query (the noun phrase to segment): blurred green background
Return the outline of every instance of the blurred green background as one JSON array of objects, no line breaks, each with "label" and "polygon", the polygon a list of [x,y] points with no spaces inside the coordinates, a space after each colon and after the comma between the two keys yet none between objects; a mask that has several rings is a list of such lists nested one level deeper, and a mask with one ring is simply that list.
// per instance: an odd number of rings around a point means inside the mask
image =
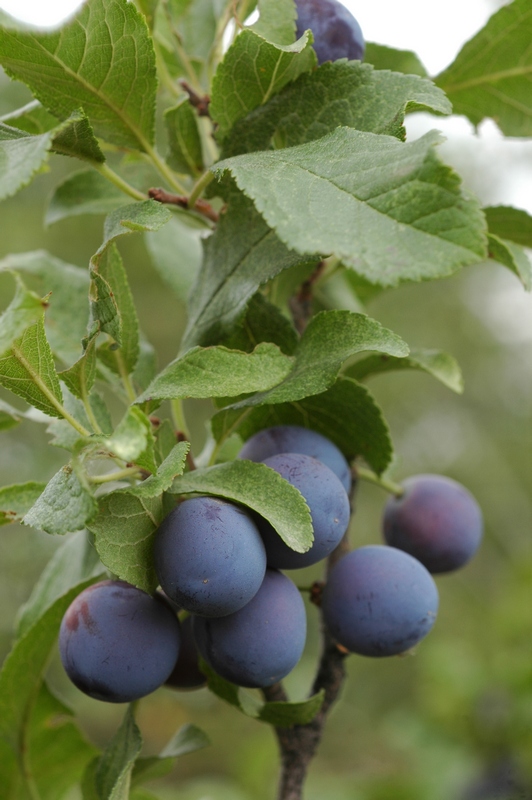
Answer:
[{"label": "blurred green background", "polygon": [[[367,312],[415,346],[444,349],[457,357],[465,376],[466,394],[458,397],[423,373],[393,373],[374,378],[370,386],[388,419],[397,453],[395,479],[422,472],[445,473],[466,485],[478,499],[486,518],[485,540],[475,560],[456,575],[440,577],[441,610],[435,629],[412,656],[379,660],[351,656],[348,660],[348,679],[308,778],[306,800],[467,800],[532,798],[532,404],[532,303],[514,276],[498,266],[485,264],[469,268],[447,280],[431,284],[409,285],[383,293],[370,303]],[[192,721],[209,733],[212,747],[181,759],[171,777],[154,783],[152,788],[163,798],[187,800],[271,800],[276,793],[277,749],[271,729],[244,717],[206,692],[180,693],[162,689],[140,703],[138,715],[147,754],[157,753],[179,726]],[[48,170],[15,198],[3,204],[0,211],[0,256],[43,248],[70,263],[85,267],[101,241],[103,217],[77,217],[43,229],[43,209],[53,186],[77,165],[55,156]],[[144,331],[157,350],[161,366],[174,357],[185,322],[185,308],[174,299],[153,268],[141,236],[131,236],[120,243]],[[0,659],[9,651],[14,617],[59,541],[28,528],[6,525],[0,534]],[[68,458],[67,452],[48,447],[43,427],[28,422],[2,434],[0,449],[0,485],[34,479],[47,481]],[[56,657],[49,671],[50,686],[77,711],[80,726],[92,742],[104,747],[117,726],[125,708],[87,699],[68,682]],[[381,489],[364,483],[359,489],[352,531],[352,545],[380,542],[380,519],[386,496]],[[295,700],[304,696],[312,680],[318,644],[316,608],[308,607],[309,639],[305,656],[286,683]],[[492,202],[482,165],[451,141],[446,147],[446,159],[460,163],[466,184]],[[0,115],[30,100],[24,89],[0,75]],[[201,449],[209,403],[188,404],[186,408],[197,452]],[[13,280],[0,274],[0,309],[12,298]],[[293,575],[301,586],[320,576],[318,567]],[[16,405],[17,401],[1,392],[0,396]]]}]

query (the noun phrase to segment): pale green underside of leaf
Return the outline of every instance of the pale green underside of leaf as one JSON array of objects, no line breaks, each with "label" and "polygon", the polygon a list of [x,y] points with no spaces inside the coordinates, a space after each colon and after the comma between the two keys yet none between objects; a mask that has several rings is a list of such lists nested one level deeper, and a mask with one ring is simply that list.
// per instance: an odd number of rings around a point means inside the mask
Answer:
[{"label": "pale green underside of leaf", "polygon": [[366,42],[364,58],[365,63],[372,64],[377,70],[390,70],[407,74],[413,74],[422,77],[428,77],[427,71],[421,62],[417,54],[411,51],[392,48],[384,45],[370,42]]},{"label": "pale green underside of leaf", "polygon": [[241,460],[189,472],[174,481],[171,491],[176,494],[186,494],[195,493],[219,496],[242,504],[252,509],[268,520],[280,536],[290,547],[298,552],[306,552],[311,546],[313,539],[313,531],[309,509],[303,497],[298,490],[267,465]]},{"label": "pale green underside of leaf", "polygon": [[[27,290],[20,278],[15,273],[16,291],[12,301],[0,316],[0,356],[10,351],[14,341],[20,338],[26,329],[42,318],[45,305],[45,302],[36,294]],[[0,266],[10,270],[5,261],[1,261]]]},{"label": "pale green underside of leaf", "polygon": [[461,192],[459,176],[437,159],[434,145],[440,141],[440,135],[434,131],[411,143],[403,143],[392,137],[360,132],[349,128],[339,128],[320,140],[283,150],[242,155],[218,163],[213,169],[218,176],[229,170],[240,188],[252,198],[259,212],[286,245],[303,254],[318,252],[337,255],[348,266],[375,283],[394,285],[403,280],[417,280],[443,277],[470,263],[481,261],[486,255],[485,221],[477,201]]},{"label": "pale green underside of leaf", "polygon": [[191,397],[204,398],[219,396],[234,396],[246,392],[260,391],[274,386],[284,379],[292,368],[292,359],[281,352],[277,346],[269,343],[264,343],[257,346],[252,353],[229,350],[225,347],[193,348],[165,368],[135,402],[140,403],[150,399],[171,399]]},{"label": "pale green underside of leaf", "polygon": [[497,206],[493,207],[488,207],[483,209],[487,220],[490,233],[491,233],[502,239],[509,240],[524,247],[532,248],[532,216],[522,209],[515,208],[510,206]]},{"label": "pale green underside of leaf", "polygon": [[466,115],[476,126],[486,117],[492,117],[506,136],[532,136],[532,32],[532,8],[529,0],[514,0],[492,16],[484,28],[465,44],[453,63],[435,79],[448,95],[453,105],[454,113]]},{"label": "pale green underside of leaf", "polygon": [[152,199],[130,204],[115,209],[107,216],[104,225],[104,241],[92,259],[92,263],[97,263],[100,256],[112,241],[123,235],[139,232],[157,231],[171,219],[172,213],[168,208]]},{"label": "pale green underside of leaf", "polygon": [[350,461],[360,455],[379,475],[387,468],[391,460],[393,452],[388,428],[381,411],[366,387],[349,378],[339,378],[329,390],[299,401],[252,407],[228,408],[215,415],[212,420],[212,430],[216,439],[222,442],[236,432],[245,440],[258,431],[271,426],[280,424],[297,425],[315,430],[333,441]]},{"label": "pale green underside of leaf", "polygon": [[323,690],[304,701],[292,702],[268,702],[264,703],[244,689],[225,680],[215,673],[203,660],[200,667],[206,674],[209,688],[214,694],[246,715],[257,720],[279,727],[290,727],[294,725],[304,725],[310,723],[322,706],[324,698]]},{"label": "pale green underside of leaf", "polygon": [[42,315],[40,320],[26,329],[21,337],[13,342],[10,349],[0,356],[0,384],[22,398],[31,405],[50,416],[62,418],[62,414],[56,406],[62,402],[62,393],[55,367],[51,350],[46,337]]},{"label": "pale green underside of leaf", "polygon": [[403,123],[406,112],[412,110],[429,110],[439,114],[451,114],[452,107],[442,90],[430,81],[417,76],[373,69],[369,64],[357,62],[326,63],[287,86],[264,106],[257,108],[236,124],[223,143],[223,157],[270,148],[273,141],[276,147],[289,147],[318,139],[333,131],[340,125],[371,133],[392,135],[403,140],[406,134]]},{"label": "pale green underside of leaf", "polygon": [[0,261],[0,271],[11,270],[24,278],[28,275],[42,297],[51,293],[45,319],[46,334],[52,350],[65,364],[70,364],[78,359],[81,354],[81,340],[85,334],[89,315],[88,293],[89,289],[89,278],[87,270],[66,263],[44,251],[32,251],[34,252],[10,254]]},{"label": "pale green underside of leaf", "polygon": [[21,107],[0,117],[0,121],[6,124],[14,127],[33,135],[44,133],[57,126],[59,120],[45,109],[39,101],[34,100]]},{"label": "pale green underside of leaf", "polygon": [[344,376],[360,380],[372,375],[385,372],[409,369],[421,370],[426,372],[434,377],[450,389],[458,393],[463,393],[463,377],[459,366],[454,357],[444,352],[436,350],[412,350],[408,357],[402,358],[392,357],[385,355],[374,355],[359,361],[344,372]]},{"label": "pale green underside of leaf", "polygon": [[89,118],[96,135],[114,144],[143,150],[153,142],[156,81],[154,52],[145,21],[132,4],[122,0],[90,0],[58,31],[20,30],[0,29],[0,62],[10,76],[26,83],[43,106],[60,119],[66,119],[73,111],[81,106]]},{"label": "pale green underside of leaf", "polygon": [[97,172],[93,170],[85,170],[70,175],[60,184],[56,187],[49,201],[45,216],[45,225],[51,225],[68,217],[87,214],[106,214],[123,205],[125,194]]},{"label": "pale green underside of leaf", "polygon": [[47,485],[43,493],[24,517],[24,524],[46,532],[50,534],[61,535],[71,532],[82,530],[95,515],[98,510],[97,502],[88,489],[71,466],[67,465],[56,474]]},{"label": "pale green underside of leaf", "polygon": [[280,45],[289,45],[293,43],[295,38],[296,22],[296,10],[293,0],[259,0],[257,5],[259,13],[259,18],[252,27],[253,31],[268,41]]},{"label": "pale green underside of leaf", "polygon": [[501,264],[505,266],[517,276],[527,291],[532,291],[532,262],[522,247],[514,242],[500,238],[490,233],[489,236],[489,243],[490,257]]},{"label": "pale green underside of leaf", "polygon": [[212,83],[211,103],[209,108],[212,118],[218,125],[218,134],[222,140],[237,120],[243,118],[253,109],[265,103],[287,84],[314,67],[316,62],[316,57],[311,45],[311,36],[306,32],[299,41],[289,45],[278,46],[270,43],[249,29],[245,29],[238,36],[219,65]]},{"label": "pale green underside of leaf", "polygon": [[195,281],[202,262],[201,229],[193,228],[174,216],[161,230],[155,233],[149,232],[145,233],[145,242],[153,266],[163,280],[173,291],[178,299],[184,304]]},{"label": "pale green underside of leaf", "polygon": [[129,408],[111,436],[103,442],[105,448],[126,462],[138,462],[140,457],[144,462],[148,458],[147,468],[155,472],[156,466],[153,457],[154,440],[149,418],[136,406]]},{"label": "pale green underside of leaf", "polygon": [[46,484],[35,482],[25,482],[27,483],[5,486],[0,489],[0,526],[14,522],[18,522],[22,519],[24,515],[33,505],[45,488]]},{"label": "pale green underside of leaf", "polygon": [[104,565],[118,577],[150,593],[157,587],[158,581],[153,564],[153,536],[164,516],[162,498],[146,498],[135,496],[125,489],[110,493],[99,500],[99,514],[87,525],[96,537],[96,548]]},{"label": "pale green underside of leaf", "polygon": [[3,431],[8,430],[18,425],[25,414],[4,401],[0,399],[0,432]]},{"label": "pale green underside of leaf", "polygon": [[232,190],[226,211],[221,217],[214,233],[204,241],[204,256],[202,265],[188,303],[188,323],[182,343],[182,350],[197,344],[206,346],[219,343],[222,338],[230,333],[235,323],[243,316],[247,304],[260,286],[286,269],[309,260],[307,257],[288,249],[268,226],[249,199],[240,192]]},{"label": "pale green underside of leaf", "polygon": [[97,332],[87,339],[86,347],[83,354],[70,368],[59,373],[59,378],[63,381],[74,396],[81,399],[86,398],[90,392],[94,384],[96,377],[96,349]]}]

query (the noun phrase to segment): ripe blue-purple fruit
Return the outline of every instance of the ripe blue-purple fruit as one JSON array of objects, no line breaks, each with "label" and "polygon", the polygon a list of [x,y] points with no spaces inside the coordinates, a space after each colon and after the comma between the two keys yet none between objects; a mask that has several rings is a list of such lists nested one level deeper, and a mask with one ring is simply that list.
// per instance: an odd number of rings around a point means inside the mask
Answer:
[{"label": "ripe blue-purple fruit", "polygon": [[310,549],[304,553],[298,553],[285,544],[270,523],[259,517],[258,524],[266,549],[268,566],[280,569],[296,569],[314,564],[328,556],[341,540],[348,527],[350,515],[349,501],[344,488],[337,476],[323,463],[309,456],[296,453],[283,453],[266,459],[263,463],[275,470],[300,491],[309,506],[314,533],[314,540]]},{"label": "ripe blue-purple fruit", "polygon": [[362,60],[365,49],[364,38],[359,23],[347,8],[337,0],[295,0],[298,15],[296,25],[296,34],[298,38],[308,29],[312,30],[314,38],[313,46],[316,52],[320,64],[327,61],[334,61],[341,58],[347,58],[351,60]]},{"label": "ripe blue-purple fruit", "polygon": [[408,478],[403,483],[404,493],[399,497],[391,497],[386,504],[383,521],[384,538],[389,545],[403,550],[418,559],[432,573],[443,573],[458,569],[470,560],[480,545],[483,529],[482,513],[474,497],[459,483],[445,476],[423,474]]},{"label": "ripe blue-purple fruit", "polygon": [[221,618],[193,617],[193,631],[200,654],[217,673],[227,680],[242,686],[253,688],[270,686],[285,677],[295,666],[301,657],[306,637],[306,617],[304,604],[298,589],[288,577],[277,571],[268,569],[261,588],[250,602],[234,614]]},{"label": "ripe blue-purple fruit", "polygon": [[107,580],[88,587],[76,597],[67,610],[61,623],[59,641],[61,660],[70,679],[83,692],[96,699],[117,703],[130,702],[149,694],[164,683],[174,668],[179,653],[180,635],[179,621],[163,599],[154,597],[123,581]]},{"label": "ripe blue-purple fruit", "polygon": [[156,573],[162,588],[169,598],[182,608],[194,614],[210,616],[223,616],[233,613],[246,604],[260,588],[266,568],[266,553],[259,531],[250,516],[238,506],[217,498],[204,496],[188,499],[178,505],[161,523],[154,540],[154,557]]},{"label": "ripe blue-purple fruit", "polygon": [[407,651],[428,634],[434,624],[438,609],[438,593],[433,578],[423,565],[411,556],[395,548],[378,545],[361,547],[344,556],[332,569],[322,595],[322,610],[325,623],[333,636],[341,645],[351,652],[367,656],[379,657],[395,655]]},{"label": "ripe blue-purple fruit", "polygon": [[261,430],[248,439],[243,446],[239,454],[239,458],[260,462],[272,456],[282,453],[300,453],[317,459],[326,465],[335,473],[342,483],[347,493],[351,487],[351,475],[349,465],[339,448],[323,435],[313,430],[294,425],[278,425]]},{"label": "ripe blue-purple fruit", "polygon": [[207,681],[205,676],[199,667],[199,656],[192,629],[193,616],[188,616],[181,622],[181,644],[178,658],[175,667],[168,679],[166,680],[165,685],[179,690],[190,690],[202,688],[206,685]]}]

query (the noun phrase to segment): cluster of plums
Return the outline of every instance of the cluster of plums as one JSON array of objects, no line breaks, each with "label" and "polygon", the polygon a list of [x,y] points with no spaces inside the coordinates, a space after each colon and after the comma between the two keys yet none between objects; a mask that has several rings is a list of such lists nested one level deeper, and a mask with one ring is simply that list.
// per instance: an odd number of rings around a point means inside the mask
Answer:
[{"label": "cluster of plums", "polygon": [[[60,652],[66,672],[79,689],[98,699],[121,703],[142,697],[165,683],[180,689],[203,686],[205,679],[198,666],[198,653],[221,677],[244,687],[266,687],[284,678],[300,660],[306,637],[306,613],[300,592],[291,579],[281,571],[302,568],[326,558],[344,537],[349,521],[350,468],[341,452],[331,441],[316,432],[295,426],[277,426],[261,431],[246,442],[239,457],[266,463],[300,491],[310,508],[315,540],[306,554],[291,550],[266,520],[230,502],[205,495],[184,500],[165,518],[156,533],[154,547],[155,567],[162,591],[152,596],[124,582],[108,580],[89,587],[74,600],[64,616],[60,633]],[[385,508],[383,528],[387,545],[364,546],[342,557],[331,570],[321,600],[324,621],[335,640],[347,651],[373,657],[395,655],[410,649],[430,631],[438,610],[438,593],[431,574],[457,569],[469,560],[480,543],[483,528],[480,510],[472,495],[457,482],[437,475],[419,475],[404,481],[402,495],[391,497]],[[189,613],[180,624],[176,608]]]}]

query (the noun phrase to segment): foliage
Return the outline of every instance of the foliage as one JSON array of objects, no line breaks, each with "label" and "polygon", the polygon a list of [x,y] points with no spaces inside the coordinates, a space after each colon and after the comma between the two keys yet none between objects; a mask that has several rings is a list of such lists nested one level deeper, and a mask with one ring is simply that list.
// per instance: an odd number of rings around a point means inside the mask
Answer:
[{"label": "foliage", "polygon": [[[225,497],[265,516],[291,548],[303,553],[313,541],[308,509],[300,493],[266,466],[233,459],[242,441],[271,424],[299,424],[325,434],[373,481],[385,485],[394,457],[389,425],[365,381],[377,374],[410,369],[426,372],[457,393],[463,390],[461,371],[452,355],[414,347],[365,313],[355,313],[368,295],[405,284],[443,278],[469,265],[498,262],[532,288],[532,268],[525,250],[532,245],[532,218],[523,210],[497,206],[484,209],[437,153],[441,137],[435,130],[416,141],[405,141],[405,114],[422,109],[436,115],[463,113],[476,125],[491,116],[507,136],[530,136],[531,103],[528,80],[532,18],[529,0],[515,0],[496,13],[446,70],[432,81],[415,55],[368,43],[366,63],[342,60],[317,66],[310,32],[294,42],[294,0],[260,0],[258,24],[243,25],[255,2],[188,0],[87,0],[76,14],[56,31],[33,30],[0,12],[0,63],[9,77],[26,85],[35,99],[0,118],[0,200],[12,198],[55,160],[66,157],[84,162],[57,183],[44,215],[48,225],[91,214],[106,214],[101,242],[85,270],[41,250],[12,254],[0,261],[0,272],[11,274],[16,289],[0,318],[0,385],[16,398],[0,401],[0,431],[45,423],[47,434],[67,460],[46,484],[38,470],[29,480],[0,488],[0,526],[17,521],[53,536],[65,536],[20,614],[13,647],[0,673],[0,780],[12,799],[62,797],[80,781],[86,800],[141,798],[139,784],[170,771],[176,758],[208,743],[204,734],[193,726],[179,732],[158,757],[140,758],[142,739],[131,707],[112,741],[98,754],[76,728],[69,711],[46,686],[46,670],[63,612],[80,591],[108,573],[150,592],[157,587],[152,550],[154,531],[179,497],[201,493]],[[187,302],[187,326],[175,357],[159,370],[154,352],[142,331],[122,254],[123,238],[142,236],[158,272],[180,302]],[[303,701],[260,701],[206,669],[210,691],[248,716],[278,727],[309,724],[322,709],[322,691]],[[212,400],[207,440],[201,453],[184,417],[184,399]],[[347,307],[331,302],[326,287],[339,280]],[[224,54],[222,40],[234,18],[237,24]]]}]

